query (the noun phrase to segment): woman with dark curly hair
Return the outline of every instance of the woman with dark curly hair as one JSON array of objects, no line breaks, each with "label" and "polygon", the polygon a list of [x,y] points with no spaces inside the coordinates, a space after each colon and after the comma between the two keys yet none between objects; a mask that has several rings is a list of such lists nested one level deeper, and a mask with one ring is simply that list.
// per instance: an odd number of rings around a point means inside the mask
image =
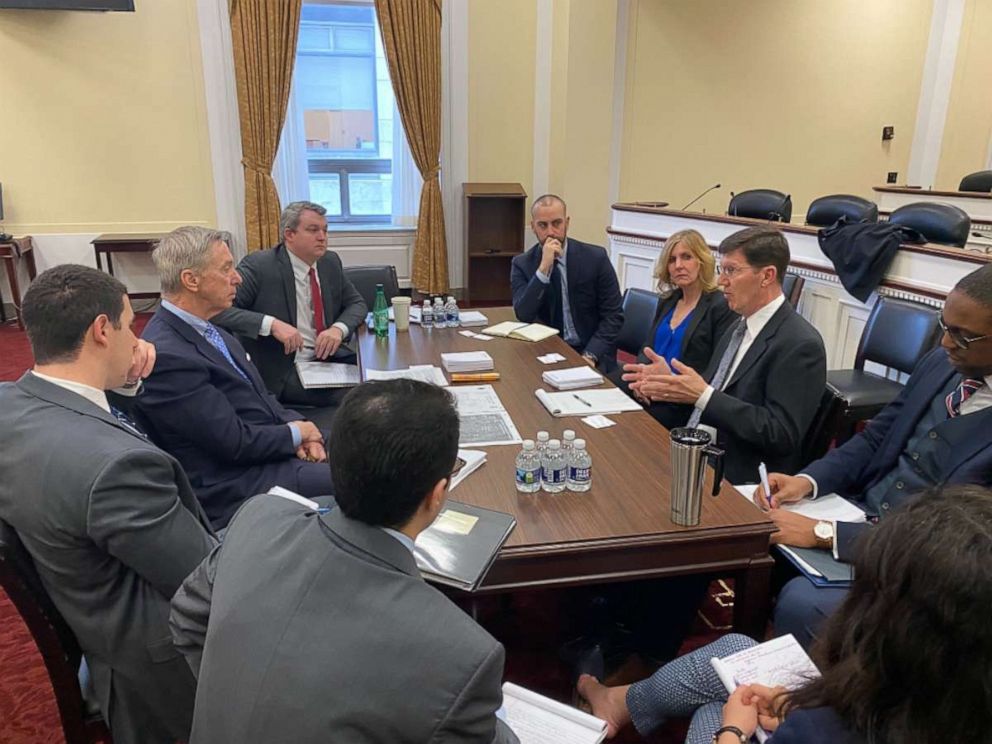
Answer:
[{"label": "woman with dark curly hair", "polygon": [[829,619],[811,654],[823,676],[793,691],[756,685],[738,687],[729,697],[709,663],[710,657],[723,657],[756,643],[745,636],[731,635],[667,664],[646,680],[624,687],[607,688],[586,674],[579,681],[579,692],[591,703],[594,713],[608,721],[610,737],[629,722],[644,736],[672,716],[692,716],[687,744],[736,744],[749,741],[759,724],[772,733],[772,744],[877,744],[925,744],[992,741],[992,568],[992,491],[975,486],[955,486],[921,496],[871,530],[855,563],[855,579],[842,607]]}]

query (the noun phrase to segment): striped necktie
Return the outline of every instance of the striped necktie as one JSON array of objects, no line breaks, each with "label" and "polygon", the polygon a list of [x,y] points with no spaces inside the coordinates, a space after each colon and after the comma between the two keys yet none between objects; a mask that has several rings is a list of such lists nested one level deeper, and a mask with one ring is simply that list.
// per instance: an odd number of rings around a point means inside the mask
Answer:
[{"label": "striped necktie", "polygon": [[250,381],[245,372],[237,365],[230,352],[223,338],[215,326],[208,324],[204,334],[204,338],[221,353],[236,371],[247,381]]},{"label": "striped necktie", "polygon": [[960,384],[946,397],[945,402],[949,418],[953,418],[960,415],[960,409],[962,404],[967,400],[980,388],[984,385],[984,380],[973,378],[963,378]]},{"label": "striped necktie", "polygon": [[[715,374],[709,384],[716,391],[722,390],[732,363],[743,341],[747,328],[745,319],[741,318],[734,329],[729,343],[722,356]],[[686,426],[696,428],[700,422],[702,411],[697,408],[693,412]]]}]

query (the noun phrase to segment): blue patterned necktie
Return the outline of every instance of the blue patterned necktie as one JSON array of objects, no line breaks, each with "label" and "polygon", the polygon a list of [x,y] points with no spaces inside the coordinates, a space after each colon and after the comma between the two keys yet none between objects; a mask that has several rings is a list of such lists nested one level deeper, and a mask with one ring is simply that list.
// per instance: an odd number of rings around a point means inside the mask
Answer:
[{"label": "blue patterned necktie", "polygon": [[[742,318],[735,327],[731,336],[729,343],[722,356],[715,374],[709,384],[716,391],[722,390],[732,363],[742,343],[747,330],[746,321]],[[687,427],[694,428],[698,426],[703,412],[696,407],[687,423]]]},{"label": "blue patterned necktie", "polygon": [[963,378],[960,384],[946,397],[945,402],[949,418],[957,417],[960,413],[961,405],[967,400],[980,388],[984,385],[984,380],[973,378]]},{"label": "blue patterned necktie", "polygon": [[237,365],[229,351],[223,338],[215,326],[208,324],[204,334],[205,339],[220,352],[236,371],[248,382],[249,379],[245,372]]},{"label": "blue patterned necktie", "polygon": [[140,430],[136,424],[121,410],[114,406],[110,406],[110,412],[120,424],[130,431],[146,439],[148,438],[146,434]]}]

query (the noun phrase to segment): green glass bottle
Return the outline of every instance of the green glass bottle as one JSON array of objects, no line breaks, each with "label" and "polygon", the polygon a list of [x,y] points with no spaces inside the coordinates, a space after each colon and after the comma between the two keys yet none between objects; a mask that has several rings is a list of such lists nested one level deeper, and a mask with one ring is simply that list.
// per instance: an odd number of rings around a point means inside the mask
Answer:
[{"label": "green glass bottle", "polygon": [[375,335],[380,338],[384,338],[388,336],[388,327],[389,323],[388,312],[388,304],[385,297],[383,284],[376,284],[376,294],[373,309],[373,323]]}]

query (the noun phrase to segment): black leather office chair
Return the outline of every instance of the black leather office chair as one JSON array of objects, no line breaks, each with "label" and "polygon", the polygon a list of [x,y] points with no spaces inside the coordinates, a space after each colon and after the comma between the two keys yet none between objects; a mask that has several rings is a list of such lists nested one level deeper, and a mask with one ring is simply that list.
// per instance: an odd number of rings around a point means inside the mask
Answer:
[{"label": "black leather office chair", "polygon": [[632,287],[625,290],[623,298],[623,306],[624,321],[617,338],[617,348],[621,350],[636,356],[641,351],[652,324],[660,302],[660,295],[651,291]]},{"label": "black leather office chair", "polygon": [[921,233],[928,242],[963,247],[967,241],[970,232],[971,222],[970,217],[961,209],[952,205],[927,202],[917,202],[895,209],[889,217],[889,222],[914,229]]},{"label": "black leather office chair", "polygon": [[736,194],[731,200],[728,207],[728,215],[785,222],[791,222],[792,208],[791,196],[772,189],[753,189]]},{"label": "black leather office chair", "polygon": [[99,714],[88,713],[77,678],[82,653],[74,635],[44,589],[30,555],[24,547],[16,533],[6,522],[0,520],[0,585],[13,603],[32,636],[45,664],[55,696],[66,744],[89,744],[100,741],[111,742],[107,728]]},{"label": "black leather office chair", "polygon": [[797,308],[800,300],[805,281],[804,277],[799,276],[795,274],[787,273],[783,278],[782,287],[782,291],[787,301],[791,304],[793,308]]},{"label": "black leather office chair", "polygon": [[966,175],[961,181],[959,187],[959,191],[983,192],[985,193],[992,192],[992,170],[983,170]]},{"label": "black leather office chair", "polygon": [[370,312],[374,305],[377,284],[383,284],[384,292],[387,302],[400,293],[395,266],[387,265],[367,265],[359,266],[345,267],[344,272],[345,276],[362,295]]},{"label": "black leather office chair", "polygon": [[827,372],[827,388],[839,400],[841,408],[832,437],[840,444],[852,436],[858,422],[872,418],[894,399],[903,388],[903,384],[864,370],[865,362],[870,361],[907,374],[911,372],[922,357],[936,346],[941,336],[936,309],[927,305],[899,299],[880,297],[870,315],[860,340],[853,370],[832,370]]},{"label": "black leather office chair", "polygon": [[846,194],[836,194],[821,197],[814,200],[809,206],[806,216],[806,225],[825,227],[832,225],[842,217],[846,217],[850,223],[864,222],[878,222],[878,208],[876,203],[858,196]]}]

